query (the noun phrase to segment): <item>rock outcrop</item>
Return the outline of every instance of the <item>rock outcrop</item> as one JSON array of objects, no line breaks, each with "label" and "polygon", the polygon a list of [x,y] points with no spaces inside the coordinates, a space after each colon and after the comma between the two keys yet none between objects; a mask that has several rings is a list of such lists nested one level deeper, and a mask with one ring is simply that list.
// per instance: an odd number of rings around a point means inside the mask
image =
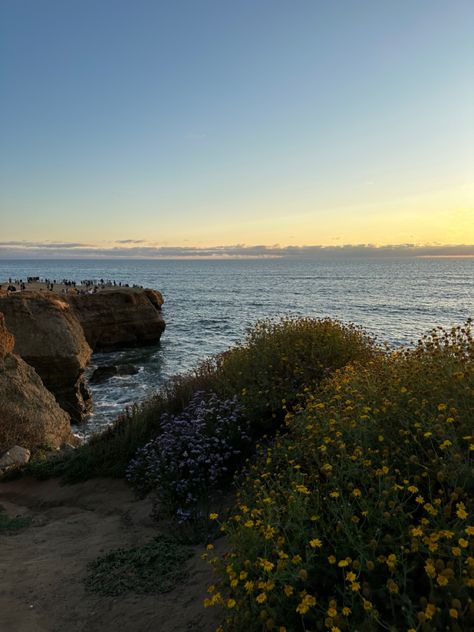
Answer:
[{"label": "rock outcrop", "polygon": [[0,311],[4,313],[8,329],[14,334],[15,340],[14,352],[37,371],[47,389],[53,393],[62,409],[68,413],[73,421],[80,421],[90,406],[90,396],[84,381],[83,373],[91,355],[91,349],[87,343],[81,326],[73,310],[67,301],[52,292],[25,291],[11,294],[0,293]]},{"label": "rock outcrop", "polygon": [[20,446],[15,445],[4,454],[0,458],[0,474],[1,474],[11,469],[24,466],[29,462],[31,454],[30,450],[27,449]]},{"label": "rock outcrop", "polygon": [[95,369],[89,379],[90,384],[100,384],[116,376],[124,376],[135,375],[139,373],[139,369],[133,365],[126,364],[128,365],[103,365]]},{"label": "rock outcrop", "polygon": [[18,356],[12,353],[14,338],[5,326],[4,316],[0,312],[0,451],[9,450],[12,446],[19,445],[27,448],[40,447],[58,448],[65,443],[74,443],[74,438],[71,431],[69,417],[60,407],[53,395],[47,390],[37,372]]},{"label": "rock outcrop", "polygon": [[127,288],[106,289],[90,294],[72,294],[67,298],[83,328],[87,341],[94,351],[101,350],[111,350],[126,347],[144,346],[158,343],[165,328],[165,323],[161,315],[162,295],[157,291],[149,289]]}]

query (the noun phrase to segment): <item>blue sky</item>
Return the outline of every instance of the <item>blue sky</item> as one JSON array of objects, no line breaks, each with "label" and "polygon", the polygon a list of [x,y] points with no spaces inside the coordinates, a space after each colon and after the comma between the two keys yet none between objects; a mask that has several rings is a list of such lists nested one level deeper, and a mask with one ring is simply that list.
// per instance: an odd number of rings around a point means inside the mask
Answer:
[{"label": "blue sky", "polygon": [[101,246],[132,238],[153,246],[205,247],[231,244],[332,245],[363,243],[474,243],[474,106],[474,3],[470,1],[413,0],[409,2],[368,0],[244,1],[3,0],[0,7],[1,140],[0,177],[0,238],[4,241],[75,241]]}]

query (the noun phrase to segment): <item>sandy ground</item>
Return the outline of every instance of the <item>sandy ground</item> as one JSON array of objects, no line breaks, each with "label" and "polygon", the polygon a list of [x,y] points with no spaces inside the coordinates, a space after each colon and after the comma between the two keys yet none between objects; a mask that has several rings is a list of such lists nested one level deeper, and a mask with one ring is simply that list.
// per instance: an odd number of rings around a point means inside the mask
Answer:
[{"label": "sandy ground", "polygon": [[14,535],[0,535],[0,632],[189,632],[211,632],[217,627],[216,612],[202,607],[207,584],[213,581],[211,568],[199,558],[204,547],[196,547],[195,554],[188,562],[189,577],[171,592],[161,595],[142,595],[128,594],[118,597],[105,597],[85,591],[83,582],[88,562],[116,547],[130,547],[147,541],[157,534],[156,527],[149,517],[150,505],[148,501],[137,501],[128,487],[121,481],[98,479],[72,486],[62,486],[55,480],[42,482],[29,479],[0,483],[0,503],[10,516],[30,516],[33,524]]}]

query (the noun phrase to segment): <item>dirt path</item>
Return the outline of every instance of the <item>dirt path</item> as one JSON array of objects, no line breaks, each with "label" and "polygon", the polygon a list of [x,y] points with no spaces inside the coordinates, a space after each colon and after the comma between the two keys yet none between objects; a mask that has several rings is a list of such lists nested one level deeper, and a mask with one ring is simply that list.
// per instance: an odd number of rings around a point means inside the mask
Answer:
[{"label": "dirt path", "polygon": [[196,547],[195,554],[188,563],[189,575],[186,581],[171,592],[163,595],[126,595],[118,597],[104,597],[86,592],[83,582],[88,562],[116,547],[129,547],[146,542],[156,535],[156,529],[149,517],[150,507],[149,502],[135,500],[132,493],[122,481],[96,479],[73,486],[61,486],[56,480],[41,482],[28,479],[0,484],[0,503],[11,517],[19,515],[32,517],[32,524],[15,535],[0,535],[0,632],[167,632],[211,632],[217,627],[216,612],[202,608],[207,583],[212,582],[212,571],[199,557],[204,547]]}]

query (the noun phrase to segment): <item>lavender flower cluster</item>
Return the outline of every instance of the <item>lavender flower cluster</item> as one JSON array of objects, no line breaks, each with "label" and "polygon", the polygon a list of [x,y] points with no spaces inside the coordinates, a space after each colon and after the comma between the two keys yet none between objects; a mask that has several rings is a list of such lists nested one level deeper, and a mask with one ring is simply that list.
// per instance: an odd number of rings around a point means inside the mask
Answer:
[{"label": "lavender flower cluster", "polygon": [[182,520],[189,518],[200,504],[208,498],[211,493],[216,491],[226,478],[230,477],[250,442],[248,426],[244,419],[242,409],[237,398],[222,400],[214,393],[196,392],[186,408],[178,415],[162,414],[160,435],[138,450],[127,471],[127,478],[141,494],[154,489],[160,503]]}]

